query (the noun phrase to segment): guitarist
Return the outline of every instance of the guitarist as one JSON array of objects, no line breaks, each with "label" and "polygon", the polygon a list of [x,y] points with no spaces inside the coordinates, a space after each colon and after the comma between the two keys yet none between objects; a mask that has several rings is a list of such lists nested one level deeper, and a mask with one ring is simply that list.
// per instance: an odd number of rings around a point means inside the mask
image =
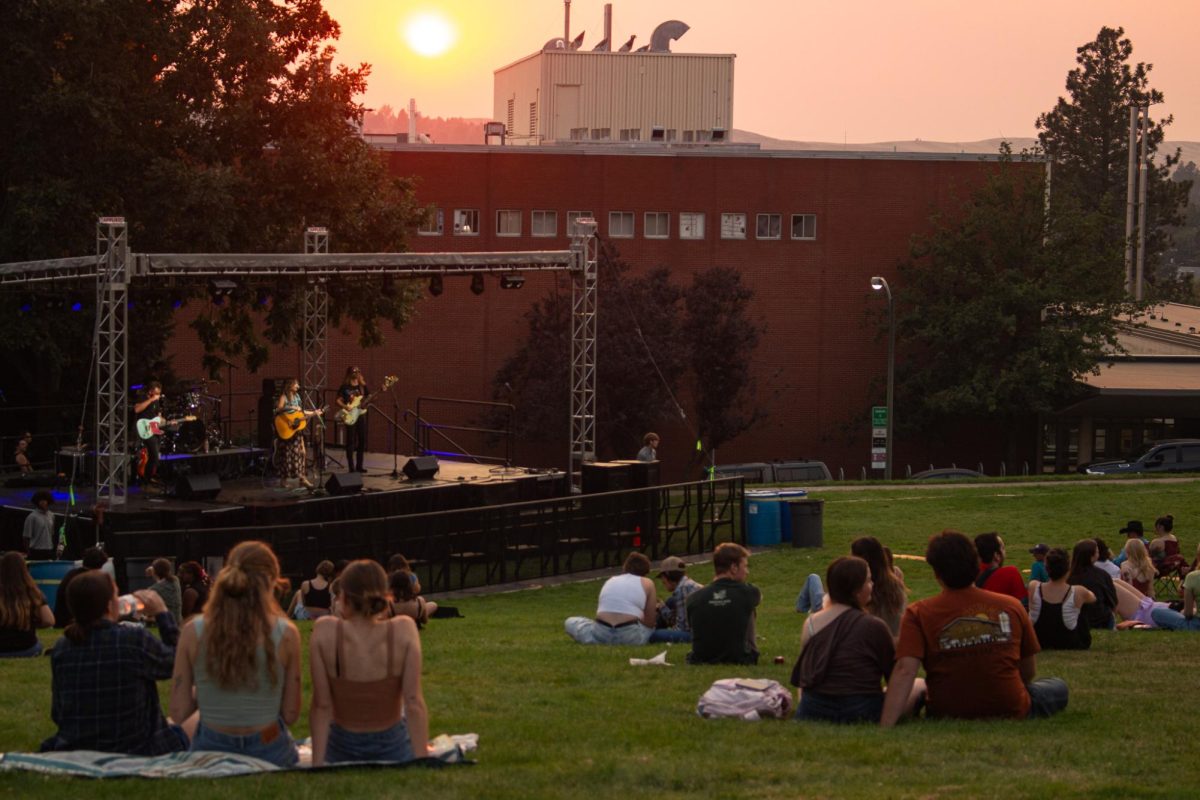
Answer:
[{"label": "guitarist", "polygon": [[[308,489],[315,488],[305,474],[306,456],[304,437],[298,433],[285,440],[277,435],[276,450],[279,470],[284,481],[284,486],[288,487],[293,480],[298,480],[299,484]],[[299,392],[299,380],[292,378],[285,382],[275,407],[276,415],[303,413],[301,396]]]},{"label": "guitarist", "polygon": [[[157,381],[149,381],[143,389],[143,399],[134,403],[134,410],[137,420],[161,418],[163,396],[161,383]],[[143,483],[150,483],[155,481],[156,473],[160,458],[160,435],[154,435],[142,441],[143,448],[142,457],[139,457],[139,467],[136,473]]]},{"label": "guitarist", "polygon": [[340,410],[346,411],[357,407],[359,413],[355,421],[345,420],[345,443],[347,459],[347,471],[365,473],[363,462],[368,431],[366,409],[370,393],[360,368],[351,367],[347,369],[343,383],[339,389],[336,401]]}]

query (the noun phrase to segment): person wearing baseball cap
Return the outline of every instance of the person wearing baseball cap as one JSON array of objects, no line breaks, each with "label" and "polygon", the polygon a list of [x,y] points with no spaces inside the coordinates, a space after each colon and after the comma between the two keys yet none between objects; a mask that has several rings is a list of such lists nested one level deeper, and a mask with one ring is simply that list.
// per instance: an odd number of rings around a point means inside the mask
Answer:
[{"label": "person wearing baseball cap", "polygon": [[691,632],[687,617],[686,600],[694,592],[702,588],[700,584],[686,575],[686,563],[678,556],[670,556],[661,561],[657,575],[671,594],[666,600],[659,603],[657,609],[656,630],[651,634],[650,642],[691,643]]},{"label": "person wearing baseball cap", "polygon": [[1049,582],[1049,577],[1044,562],[1045,556],[1050,550],[1049,546],[1043,543],[1039,543],[1029,550],[1029,553],[1033,555],[1035,560],[1030,569],[1030,580],[1036,580],[1042,583]]}]

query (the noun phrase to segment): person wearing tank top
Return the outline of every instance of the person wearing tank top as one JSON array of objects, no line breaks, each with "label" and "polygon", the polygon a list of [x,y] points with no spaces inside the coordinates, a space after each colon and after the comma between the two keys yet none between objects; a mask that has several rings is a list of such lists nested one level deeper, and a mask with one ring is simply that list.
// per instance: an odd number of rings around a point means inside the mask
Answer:
[{"label": "person wearing tank top", "polygon": [[1034,580],[1029,583],[1029,614],[1042,649],[1090,649],[1091,642],[1090,627],[1087,617],[1080,612],[1084,605],[1095,601],[1095,594],[1086,587],[1068,584],[1070,558],[1064,549],[1054,548],[1047,552],[1044,562],[1049,580],[1045,583]]},{"label": "person wearing tank top", "polygon": [[567,635],[582,644],[624,644],[639,645],[648,643],[655,627],[657,607],[657,593],[649,575],[651,566],[648,557],[635,551],[626,558],[622,573],[606,581],[600,592],[595,619],[578,616],[568,618],[564,624]]},{"label": "person wearing tank top", "polygon": [[380,618],[389,606],[388,576],[375,561],[358,560],[348,565],[339,578],[340,614],[322,618],[314,624],[310,645],[310,665],[313,693],[310,715],[314,766],[351,762],[401,762],[428,757],[428,716],[420,681],[422,662],[421,643],[415,622],[408,616]]},{"label": "person wearing tank top", "polygon": [[214,584],[202,615],[194,616],[184,627],[177,650],[170,706],[173,717],[183,720],[198,709],[199,723],[190,750],[229,752],[252,756],[286,768],[298,763],[298,751],[288,727],[298,719],[301,705],[300,636],[295,626],[287,620],[275,599],[274,590],[280,578],[278,561],[265,543],[249,541],[235,545]]}]

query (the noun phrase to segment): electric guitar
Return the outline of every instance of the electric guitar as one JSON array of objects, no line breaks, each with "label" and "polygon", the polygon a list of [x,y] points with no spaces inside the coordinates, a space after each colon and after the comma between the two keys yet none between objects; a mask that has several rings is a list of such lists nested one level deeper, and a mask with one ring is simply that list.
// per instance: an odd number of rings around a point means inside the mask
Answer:
[{"label": "electric guitar", "polygon": [[[365,396],[360,395],[353,397],[348,405],[344,406],[337,412],[336,420],[348,426],[354,425],[360,417],[368,412],[368,408],[362,408],[361,403]],[[384,378],[380,394],[387,393],[398,381],[398,376],[390,375]]]},{"label": "electric guitar", "polygon": [[306,411],[280,412],[275,415],[274,422],[276,433],[280,440],[287,441],[307,427],[309,417],[323,415],[325,408]]},{"label": "electric guitar", "polygon": [[136,427],[139,437],[143,440],[147,440],[165,433],[164,429],[185,422],[195,421],[197,417],[193,415],[167,420],[161,416],[137,420]]}]

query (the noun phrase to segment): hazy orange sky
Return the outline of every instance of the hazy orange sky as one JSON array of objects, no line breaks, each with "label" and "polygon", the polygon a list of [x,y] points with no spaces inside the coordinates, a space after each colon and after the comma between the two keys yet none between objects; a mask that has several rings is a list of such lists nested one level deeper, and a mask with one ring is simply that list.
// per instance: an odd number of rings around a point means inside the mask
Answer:
[{"label": "hazy orange sky", "polygon": [[[956,142],[1035,135],[1034,120],[1063,94],[1066,74],[1074,66],[1075,48],[1093,39],[1102,25],[1122,26],[1134,45],[1134,59],[1154,64],[1151,85],[1165,93],[1167,104],[1153,113],[1175,115],[1167,140],[1200,140],[1200,0],[1010,0],[1004,3],[964,0],[613,0],[613,39],[619,44],[635,33],[640,47],[659,23],[678,18],[692,29],[671,47],[675,52],[736,53],[734,127],[778,138],[831,142],[869,142],[920,139]],[[340,61],[373,64],[366,106],[402,108],[414,96],[420,112],[429,116],[491,117],[494,69],[529,55],[563,31],[563,0],[325,0],[326,9],[341,23]],[[456,37],[442,56],[418,55],[405,40],[406,23],[420,11],[442,16]],[[572,0],[571,36],[587,31],[583,49],[589,50],[602,38],[604,0]]]}]

